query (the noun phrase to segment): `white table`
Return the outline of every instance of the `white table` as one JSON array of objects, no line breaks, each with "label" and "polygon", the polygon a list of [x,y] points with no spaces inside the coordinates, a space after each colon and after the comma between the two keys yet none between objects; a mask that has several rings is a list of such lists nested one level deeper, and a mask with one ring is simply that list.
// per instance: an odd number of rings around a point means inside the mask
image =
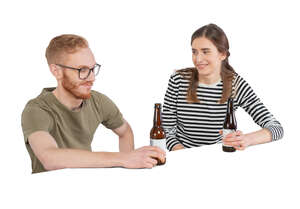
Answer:
[{"label": "white table", "polygon": [[[15,186],[10,192],[18,196],[21,195],[29,201],[23,204],[38,209],[42,204],[44,208],[146,208],[277,208],[299,208],[299,173],[296,169],[299,164],[295,158],[298,148],[287,147],[286,143],[282,141],[251,147],[244,151],[238,151],[234,153],[224,153],[221,149],[221,144],[177,151],[167,153],[167,163],[163,166],[159,166],[152,169],[135,169],[113,168],[87,169],[67,169],[26,176],[26,181],[21,182],[22,187]],[[19,200],[11,198],[11,206]],[[18,185],[17,179],[14,185]]]}]

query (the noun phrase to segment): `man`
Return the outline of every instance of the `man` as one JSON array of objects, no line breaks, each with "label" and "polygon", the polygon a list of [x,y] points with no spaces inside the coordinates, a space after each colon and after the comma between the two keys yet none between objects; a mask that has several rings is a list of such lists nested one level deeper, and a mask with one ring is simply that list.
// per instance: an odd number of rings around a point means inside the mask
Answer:
[{"label": "man", "polygon": [[[164,160],[166,152],[156,147],[147,146],[134,150],[134,143],[133,134],[130,126],[123,117],[116,105],[106,96],[98,92],[90,90],[100,69],[100,65],[96,63],[94,56],[85,39],[76,35],[62,35],[52,39],[46,50],[46,57],[51,72],[57,81],[57,88],[45,88],[38,97],[29,101],[26,106],[22,114],[22,126],[26,147],[30,155],[32,163],[32,173],[36,173],[45,171],[65,168],[102,167],[112,167],[119,166],[129,168],[151,168],[157,164],[156,158]],[[95,132],[100,122],[119,136],[119,148],[120,152],[91,152],[91,143]]]}]

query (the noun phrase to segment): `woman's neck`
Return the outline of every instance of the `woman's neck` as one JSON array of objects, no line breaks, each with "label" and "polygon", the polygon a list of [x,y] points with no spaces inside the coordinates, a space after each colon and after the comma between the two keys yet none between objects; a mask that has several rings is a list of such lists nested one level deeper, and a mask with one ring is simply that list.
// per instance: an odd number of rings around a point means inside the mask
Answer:
[{"label": "woman's neck", "polygon": [[214,84],[220,81],[221,79],[221,75],[219,74],[215,75],[209,75],[207,76],[199,75],[199,83],[205,84],[208,85]]}]

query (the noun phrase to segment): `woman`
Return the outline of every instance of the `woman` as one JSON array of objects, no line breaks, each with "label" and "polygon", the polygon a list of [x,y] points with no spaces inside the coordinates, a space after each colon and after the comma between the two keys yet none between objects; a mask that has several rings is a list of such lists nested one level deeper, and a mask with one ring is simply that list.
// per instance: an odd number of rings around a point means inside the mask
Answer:
[{"label": "woman", "polygon": [[230,56],[228,40],[223,30],[214,24],[209,24],[195,31],[191,38],[192,52],[192,57],[195,68],[189,68],[176,71],[170,78],[167,91],[165,95],[163,110],[163,120],[164,128],[167,134],[167,147],[169,151],[219,143],[222,139],[222,129],[226,111],[226,102],[229,96],[234,92],[234,110],[241,106],[262,129],[258,131],[246,134],[239,131],[234,132],[226,136],[223,140],[224,145],[231,146],[238,150],[242,150],[251,145],[259,144],[277,140],[283,138],[283,129],[281,125],[266,108],[244,79],[235,72],[233,68],[229,65],[228,58]]}]

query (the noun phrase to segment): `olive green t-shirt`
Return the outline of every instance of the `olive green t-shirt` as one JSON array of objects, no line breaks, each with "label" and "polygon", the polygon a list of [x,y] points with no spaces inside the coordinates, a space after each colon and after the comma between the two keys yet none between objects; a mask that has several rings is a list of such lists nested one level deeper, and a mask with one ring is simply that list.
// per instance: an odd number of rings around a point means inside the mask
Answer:
[{"label": "olive green t-shirt", "polygon": [[105,95],[95,91],[91,91],[91,97],[83,101],[81,108],[77,111],[72,111],[64,105],[60,103],[52,92],[56,88],[45,88],[38,97],[29,101],[26,105],[22,115],[22,127],[24,136],[25,144],[32,162],[32,173],[34,173],[46,171],[41,163],[34,154],[28,142],[28,138],[33,132],[40,131],[47,131],[55,140],[59,148],[69,148],[82,149],[91,151],[91,145],[94,133],[100,123],[110,129],[114,129],[120,127],[124,122],[122,115],[116,105]]}]

